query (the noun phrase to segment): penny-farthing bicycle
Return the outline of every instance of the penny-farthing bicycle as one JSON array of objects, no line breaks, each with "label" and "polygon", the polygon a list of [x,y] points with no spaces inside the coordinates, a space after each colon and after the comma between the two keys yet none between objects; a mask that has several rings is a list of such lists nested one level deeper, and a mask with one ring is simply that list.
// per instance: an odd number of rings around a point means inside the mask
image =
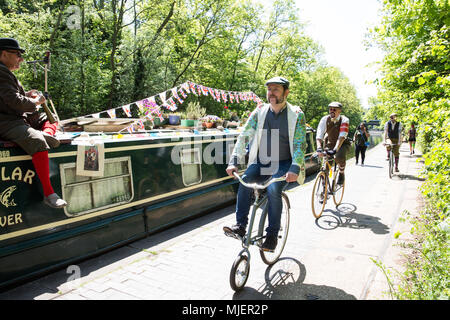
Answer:
[{"label": "penny-farthing bicycle", "polygon": [[[264,263],[271,265],[275,263],[279,258],[285,246],[288,234],[289,226],[289,215],[290,205],[289,200],[285,192],[282,192],[282,209],[280,227],[278,235],[278,245],[274,251],[264,251],[261,246],[265,237],[263,234],[265,229],[268,225],[268,207],[267,205],[268,197],[265,191],[268,186],[272,183],[285,180],[286,177],[274,178],[262,185],[254,183],[245,183],[240,176],[234,172],[234,176],[246,187],[254,189],[255,197],[251,210],[248,229],[246,235],[242,238],[232,233],[225,232],[226,235],[236,238],[242,241],[242,249],[233,263],[230,273],[230,285],[234,291],[239,291],[244,287],[248,279],[250,268],[250,255],[249,246],[254,245],[260,246],[260,255]],[[259,218],[258,228],[253,230],[255,221],[258,216]]]}]

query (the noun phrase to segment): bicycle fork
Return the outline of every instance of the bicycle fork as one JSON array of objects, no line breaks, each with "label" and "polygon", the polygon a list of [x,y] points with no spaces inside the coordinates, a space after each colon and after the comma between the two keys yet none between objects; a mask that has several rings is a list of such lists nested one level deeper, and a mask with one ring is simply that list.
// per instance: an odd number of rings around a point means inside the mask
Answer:
[{"label": "bicycle fork", "polygon": [[261,196],[260,194],[256,192],[255,199],[253,206],[252,211],[249,222],[248,230],[247,233],[242,240],[242,245],[243,249],[240,251],[239,256],[245,253],[247,253],[246,254],[248,258],[248,263],[250,263],[250,255],[249,246],[262,239],[264,237],[259,237],[257,236],[252,238],[252,233],[258,207],[259,208],[261,208],[262,200],[260,200]]}]

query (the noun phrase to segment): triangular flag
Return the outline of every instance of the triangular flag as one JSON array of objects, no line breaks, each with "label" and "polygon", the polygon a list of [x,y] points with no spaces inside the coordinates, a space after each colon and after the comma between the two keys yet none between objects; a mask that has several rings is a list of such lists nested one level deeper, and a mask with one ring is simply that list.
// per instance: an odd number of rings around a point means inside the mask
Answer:
[{"label": "triangular flag", "polygon": [[110,117],[110,118],[115,119],[116,117],[116,113],[115,109],[109,109],[111,110],[107,110],[107,112]]},{"label": "triangular flag", "polygon": [[131,117],[130,104],[122,106],[122,109],[128,117]]},{"label": "triangular flag", "polygon": [[159,94],[159,96],[161,100],[163,103],[163,105],[166,101],[166,92],[163,92]]}]

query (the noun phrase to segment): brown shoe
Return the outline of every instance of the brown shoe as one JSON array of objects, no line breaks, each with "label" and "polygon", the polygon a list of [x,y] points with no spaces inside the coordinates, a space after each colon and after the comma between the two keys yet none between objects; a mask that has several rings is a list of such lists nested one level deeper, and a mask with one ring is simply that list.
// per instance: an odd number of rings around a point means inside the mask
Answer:
[{"label": "brown shoe", "polygon": [[45,132],[42,132],[43,135],[48,145],[52,148],[56,148],[60,145],[60,141],[55,137]]}]

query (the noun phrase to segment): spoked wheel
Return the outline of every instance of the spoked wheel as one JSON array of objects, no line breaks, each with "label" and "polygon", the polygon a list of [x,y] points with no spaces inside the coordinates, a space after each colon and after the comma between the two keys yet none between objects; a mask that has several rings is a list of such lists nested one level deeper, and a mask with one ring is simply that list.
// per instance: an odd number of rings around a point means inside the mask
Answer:
[{"label": "spoked wheel", "polygon": [[[290,204],[287,196],[284,192],[282,195],[282,209],[280,223],[280,229],[278,235],[278,240],[276,248],[273,252],[267,251],[260,249],[260,254],[263,261],[265,263],[268,265],[272,265],[278,260],[282,253],[284,249],[287,240],[289,228],[290,216]],[[266,205],[266,208],[261,216],[259,225],[258,234],[259,237],[262,237],[264,232],[268,225],[268,211]]]},{"label": "spoked wheel", "polygon": [[312,203],[311,201],[313,215],[317,218],[321,216],[325,206],[327,198],[328,187],[325,172],[321,171],[317,176],[314,183],[312,194]]},{"label": "spoked wheel", "polygon": [[230,272],[230,284],[231,288],[235,291],[240,291],[245,285],[248,279],[250,268],[249,257],[244,254],[240,254],[234,262]]},{"label": "spoked wheel", "polygon": [[392,152],[390,153],[389,162],[389,176],[391,179],[393,175],[394,165],[394,157]]},{"label": "spoked wheel", "polygon": [[333,200],[336,206],[340,205],[342,201],[344,193],[345,187],[345,179],[344,182],[341,186],[337,184],[338,178],[339,173],[336,173],[333,182]]}]

